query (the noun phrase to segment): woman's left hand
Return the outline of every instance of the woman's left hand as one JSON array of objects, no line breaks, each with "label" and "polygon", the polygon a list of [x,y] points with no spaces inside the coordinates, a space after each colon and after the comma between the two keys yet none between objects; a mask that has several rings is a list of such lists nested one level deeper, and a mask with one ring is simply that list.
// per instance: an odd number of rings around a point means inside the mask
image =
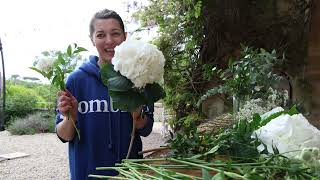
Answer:
[{"label": "woman's left hand", "polygon": [[135,125],[136,129],[140,129],[144,128],[147,122],[147,117],[145,115],[141,115],[142,113],[141,114],[142,108],[142,106],[140,106],[136,111],[132,112],[131,113],[133,119],[133,123],[135,123]]}]

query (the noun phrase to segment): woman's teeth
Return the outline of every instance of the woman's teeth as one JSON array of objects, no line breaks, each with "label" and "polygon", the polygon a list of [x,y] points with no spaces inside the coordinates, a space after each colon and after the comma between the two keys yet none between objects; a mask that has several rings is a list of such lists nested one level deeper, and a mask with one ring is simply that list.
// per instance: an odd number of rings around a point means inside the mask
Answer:
[{"label": "woman's teeth", "polygon": [[105,52],[114,52],[114,49],[105,49]]}]

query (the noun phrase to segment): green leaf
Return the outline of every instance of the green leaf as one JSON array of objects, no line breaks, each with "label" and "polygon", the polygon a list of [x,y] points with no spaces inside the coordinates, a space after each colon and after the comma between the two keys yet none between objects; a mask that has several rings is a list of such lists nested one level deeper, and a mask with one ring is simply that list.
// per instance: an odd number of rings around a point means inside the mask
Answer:
[{"label": "green leaf", "polygon": [[198,154],[191,157],[189,158],[192,159],[197,159],[201,157],[207,156],[208,155],[213,154],[217,152],[221,146],[219,143],[218,145],[217,145],[212,148],[207,152],[203,154]]},{"label": "green leaf", "polygon": [[221,172],[217,173],[217,174],[213,176],[211,180],[224,180],[225,178],[224,173],[222,172]]},{"label": "green leaf", "polygon": [[56,79],[58,79],[58,75],[55,75],[52,80],[51,83],[52,84],[56,87],[60,88],[58,84],[57,85],[58,80]]},{"label": "green leaf", "polygon": [[297,109],[296,105],[295,105],[289,110],[288,114],[291,116],[295,114],[299,114],[300,113]]},{"label": "green leaf", "polygon": [[[63,54],[59,54],[58,57],[57,63],[63,65],[67,64],[66,63],[65,60],[62,55]],[[57,64],[57,66],[58,66],[58,65]]]},{"label": "green leaf", "polygon": [[113,65],[108,63],[108,64],[103,65],[101,69],[101,76],[103,84],[108,87],[109,90],[116,91],[127,91],[132,88],[133,84],[130,80],[123,76],[118,72],[115,71]]},{"label": "green leaf", "polygon": [[[113,77],[108,79],[106,83],[109,90],[116,91],[127,91],[131,89],[133,85],[133,83],[125,77],[120,75],[119,76]],[[105,82],[104,83],[105,85]]]},{"label": "green leaf", "polygon": [[259,114],[258,113],[254,113],[253,116],[251,123],[250,121],[250,125],[252,129],[252,130],[256,130],[256,129],[260,128],[261,118]]},{"label": "green leaf", "polygon": [[70,58],[72,55],[72,48],[70,44],[67,49],[67,54]]},{"label": "green leaf", "polygon": [[197,18],[201,15],[201,11],[202,7],[201,1],[198,1],[196,5],[195,6],[195,13],[194,14],[195,18]]},{"label": "green leaf", "polygon": [[114,70],[114,66],[111,64],[107,63],[102,66],[100,72],[101,70],[101,77],[103,81],[107,82],[107,79],[114,77],[119,76],[120,73],[119,73]]},{"label": "green leaf", "polygon": [[271,120],[276,118],[285,113],[284,111],[279,111],[281,112],[277,112],[271,115],[265,119],[262,120],[260,124],[260,128],[261,127],[265,125],[271,121]]},{"label": "green leaf", "polygon": [[157,83],[152,83],[154,84],[147,84],[144,90],[144,95],[146,100],[147,98],[147,103],[150,104],[152,104],[162,98],[165,97],[165,93],[163,88]]},{"label": "green leaf", "polygon": [[47,78],[47,79],[51,79],[50,78],[47,73],[38,69],[34,67],[28,67],[31,69],[39,73],[43,76]]},{"label": "green leaf", "polygon": [[205,180],[211,180],[211,177],[208,171],[209,170],[207,170],[203,168],[202,169],[202,179]]},{"label": "green leaf", "polygon": [[84,51],[88,51],[88,50],[82,47],[78,47],[74,52],[75,53],[79,53]]},{"label": "green leaf", "polygon": [[123,111],[127,111],[132,112],[138,108],[139,106],[144,105],[146,101],[145,100],[143,96],[138,92],[137,92],[132,89],[131,90],[123,92],[109,90],[109,94],[111,97],[113,101],[113,105],[114,107]]}]

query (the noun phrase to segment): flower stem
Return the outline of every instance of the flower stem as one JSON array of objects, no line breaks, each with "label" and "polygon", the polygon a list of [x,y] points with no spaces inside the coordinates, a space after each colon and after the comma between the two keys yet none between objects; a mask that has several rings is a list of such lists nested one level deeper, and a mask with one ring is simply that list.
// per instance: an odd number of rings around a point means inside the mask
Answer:
[{"label": "flower stem", "polygon": [[115,179],[124,180],[128,180],[128,178],[121,177],[111,176],[98,175],[94,175],[91,174],[87,176],[89,177],[101,179]]},{"label": "flower stem", "polygon": [[136,127],[135,126],[135,122],[133,121],[132,129],[130,142],[127,154],[126,159],[130,159],[129,158],[131,151],[133,143],[135,136],[135,131]]},{"label": "flower stem", "polygon": [[80,132],[78,128],[77,128],[75,123],[73,119],[69,117],[71,117],[71,113],[69,110],[68,113],[67,120],[71,120],[72,123],[74,128],[75,128],[77,135],[79,139],[80,142]]},{"label": "flower stem", "polygon": [[214,171],[219,172],[223,172],[225,175],[230,177],[233,178],[241,179],[245,179],[242,175],[232,172],[225,171],[215,168],[199,164],[197,164],[190,162],[176,159],[172,158],[171,158],[168,160],[175,162],[183,164],[191,165],[192,166],[205,169]]}]

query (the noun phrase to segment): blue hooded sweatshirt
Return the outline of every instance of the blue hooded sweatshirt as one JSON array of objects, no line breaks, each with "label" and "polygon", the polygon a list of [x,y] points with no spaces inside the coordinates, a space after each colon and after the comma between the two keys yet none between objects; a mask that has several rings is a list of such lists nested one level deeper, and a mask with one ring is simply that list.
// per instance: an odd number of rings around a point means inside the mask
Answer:
[{"label": "blue hooded sweatshirt", "polygon": [[[132,126],[132,117],[130,113],[122,111],[118,109],[114,109],[112,101],[108,94],[107,87],[102,84],[99,65],[97,65],[98,57],[94,56],[90,56],[88,61],[84,62],[78,69],[71,73],[67,80],[66,87],[77,100],[78,102],[77,126],[80,131],[80,141],[76,133],[73,140],[69,142],[69,160],[71,180],[80,180],[89,179],[88,174],[103,175],[117,175],[116,171],[98,171],[94,169],[97,167],[109,167],[114,165],[126,157],[130,141]],[[144,106],[148,121],[146,125],[142,130],[137,128],[133,146],[131,151],[130,158],[143,158],[137,154],[142,148],[142,142],[140,136],[147,136],[151,133],[153,125],[153,106]],[[56,124],[62,121],[63,116],[58,112],[56,120]],[[65,143],[64,139],[60,138]]]}]

